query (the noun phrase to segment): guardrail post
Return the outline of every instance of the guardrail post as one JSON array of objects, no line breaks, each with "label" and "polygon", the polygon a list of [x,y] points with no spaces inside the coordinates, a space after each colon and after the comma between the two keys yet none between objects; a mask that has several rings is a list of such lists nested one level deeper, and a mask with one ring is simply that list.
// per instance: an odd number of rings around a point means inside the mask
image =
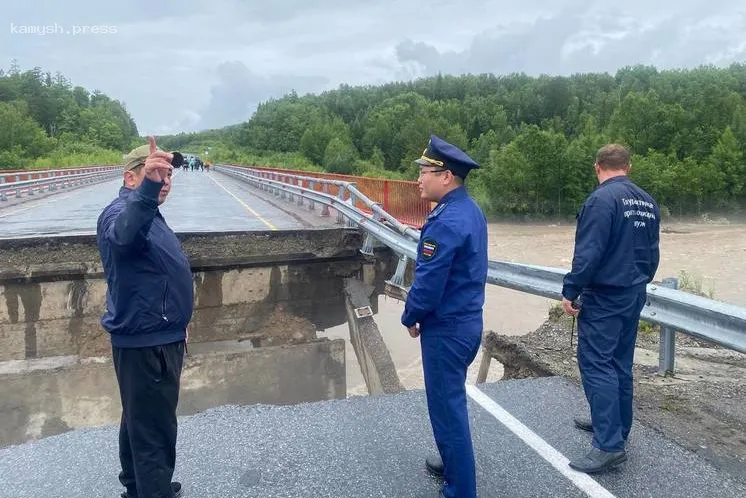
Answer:
[{"label": "guardrail post", "polygon": [[367,256],[375,256],[373,249],[374,249],[374,244],[376,239],[369,233],[367,233],[362,247],[360,250],[361,253]]},{"label": "guardrail post", "polygon": [[[345,202],[344,195],[345,197],[346,188],[341,186],[338,189],[337,198],[340,203]],[[337,218],[336,223],[339,224],[345,224],[345,218],[341,211],[337,210]]]},{"label": "guardrail post", "polygon": [[[314,211],[315,207],[315,203],[313,199],[314,198],[309,198],[309,211]],[[311,181],[309,181],[309,188],[312,192],[315,191],[315,182]]]},{"label": "guardrail post", "polygon": [[[345,219],[345,227],[348,228],[355,228],[357,225],[352,219],[346,218]],[[350,190],[350,198],[347,202],[354,208],[356,204],[356,196]],[[342,216],[341,214],[340,212],[340,216]]]},{"label": "guardrail post", "polygon": [[404,277],[408,262],[408,257],[402,254],[398,262],[397,267],[393,276],[390,280],[385,281],[384,290],[384,294],[388,296],[406,302],[408,291],[404,286]]},{"label": "guardrail post", "polygon": [[298,206],[303,206],[303,190],[302,192],[303,184],[303,180],[298,180],[298,182],[297,183],[300,188],[298,195]]},{"label": "guardrail post", "polygon": [[[676,331],[671,327],[662,326],[660,331],[659,350],[659,375],[666,376],[674,374]],[[666,278],[661,282],[660,286],[674,289],[678,289],[679,283],[677,278]]]},{"label": "guardrail post", "polygon": [[[326,203],[322,203],[322,207],[320,215],[322,217],[329,217],[330,215],[329,208],[327,204]],[[324,182],[323,187],[323,192],[324,194],[328,194],[328,184]]]}]

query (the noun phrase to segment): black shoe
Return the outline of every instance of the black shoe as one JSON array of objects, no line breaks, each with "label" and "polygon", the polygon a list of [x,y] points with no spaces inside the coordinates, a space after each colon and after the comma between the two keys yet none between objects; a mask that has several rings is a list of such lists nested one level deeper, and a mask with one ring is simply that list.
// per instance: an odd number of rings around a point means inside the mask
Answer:
[{"label": "black shoe", "polygon": [[[178,482],[171,482],[171,488],[173,492],[173,498],[183,498],[182,484]],[[137,495],[132,495],[127,492],[121,494],[121,498],[137,498]]]},{"label": "black shoe", "polygon": [[428,472],[437,477],[444,477],[444,465],[440,456],[431,456],[426,458],[425,465]]},{"label": "black shoe", "polygon": [[[580,418],[573,418],[574,426],[579,429],[589,432],[593,433],[593,428],[590,419]],[[625,447],[628,443],[628,438],[624,438]]]},{"label": "black shoe", "polygon": [[573,419],[575,427],[582,430],[593,433],[593,429],[591,421],[589,419],[581,418],[577,418],[577,417]]},{"label": "black shoe", "polygon": [[570,467],[578,471],[586,473],[597,473],[606,471],[627,460],[627,456],[624,450],[616,452],[607,452],[593,447],[588,454],[583,457],[569,463]]},{"label": "black shoe", "polygon": [[183,492],[181,483],[177,482],[172,482],[171,484],[171,488],[173,492],[174,493],[173,498],[182,498],[183,494]]}]

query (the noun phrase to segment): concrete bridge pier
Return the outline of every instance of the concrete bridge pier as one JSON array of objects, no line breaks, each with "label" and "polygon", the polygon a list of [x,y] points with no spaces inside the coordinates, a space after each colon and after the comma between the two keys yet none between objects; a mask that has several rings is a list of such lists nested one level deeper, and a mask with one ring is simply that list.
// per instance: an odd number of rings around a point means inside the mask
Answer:
[{"label": "concrete bridge pier", "polygon": [[[345,279],[356,279],[366,286],[367,305],[375,312],[377,295],[392,272],[397,259],[384,248],[377,249],[376,259],[368,260],[359,253],[363,241],[358,231],[349,228],[287,231],[178,234],[194,272],[195,311],[190,329],[189,351],[183,374],[178,415],[190,415],[215,406],[234,404],[290,404],[346,397],[345,340],[319,338],[316,332],[347,322],[349,306],[344,296]],[[117,423],[121,412],[118,390],[111,361],[110,340],[99,324],[105,305],[106,288],[94,236],[0,240],[0,354],[0,421],[0,447],[76,429]],[[386,389],[392,384],[384,377],[374,383]],[[370,338],[364,334],[364,350],[370,349]]]}]

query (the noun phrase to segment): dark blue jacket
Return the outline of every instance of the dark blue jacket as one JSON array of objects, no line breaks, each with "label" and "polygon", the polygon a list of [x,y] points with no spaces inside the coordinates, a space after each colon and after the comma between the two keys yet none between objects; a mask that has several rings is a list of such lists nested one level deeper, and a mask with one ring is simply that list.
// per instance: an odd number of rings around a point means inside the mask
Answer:
[{"label": "dark blue jacket", "polygon": [[485,287],[487,275],[487,225],[483,212],[468,195],[464,187],[460,187],[444,196],[429,216],[422,229],[418,245],[414,281],[408,295],[401,321],[408,328],[419,322],[422,334],[439,335],[454,335],[481,334],[483,326],[482,310],[485,299]]},{"label": "dark blue jacket", "polygon": [[144,347],[167,344],[184,340],[187,326],[193,314],[193,281],[189,261],[173,231],[168,227],[158,208],[158,197],[162,184],[145,178],[137,189],[121,188],[118,197],[104,209],[97,222],[97,239],[107,284],[107,308],[101,320],[103,327],[110,333],[113,346],[125,348]]},{"label": "dark blue jacket", "polygon": [[603,292],[623,292],[644,290],[646,285],[653,279],[658,267],[660,258],[659,247],[660,211],[654,199],[625,176],[619,176],[607,180],[600,184],[586,200],[578,215],[573,263],[571,272],[564,277],[562,296],[572,301],[585,289]]}]

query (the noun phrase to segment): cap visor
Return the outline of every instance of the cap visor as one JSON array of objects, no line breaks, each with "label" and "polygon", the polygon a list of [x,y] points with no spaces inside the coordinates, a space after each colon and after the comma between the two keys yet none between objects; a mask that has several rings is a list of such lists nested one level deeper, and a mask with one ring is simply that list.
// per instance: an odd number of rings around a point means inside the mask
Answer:
[{"label": "cap visor", "polygon": [[415,160],[414,161],[414,162],[420,165],[427,166],[434,166],[429,162],[423,159],[419,158]]}]

